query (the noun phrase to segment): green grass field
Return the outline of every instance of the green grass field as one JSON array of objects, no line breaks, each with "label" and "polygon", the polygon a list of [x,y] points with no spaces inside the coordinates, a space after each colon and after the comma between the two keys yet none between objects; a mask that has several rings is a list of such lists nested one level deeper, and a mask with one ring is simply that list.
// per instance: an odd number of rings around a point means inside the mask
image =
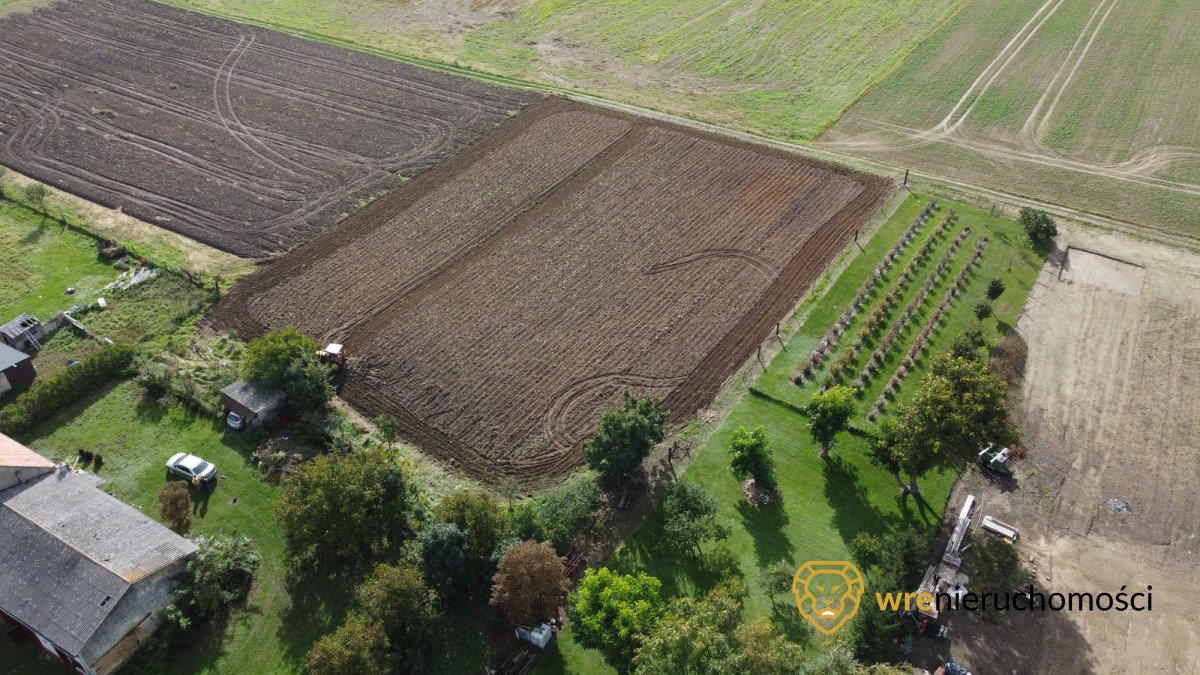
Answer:
[{"label": "green grass field", "polygon": [[[146,355],[161,348],[167,335],[182,331],[190,334],[196,321],[212,302],[208,293],[174,275],[161,273],[156,277],[128,289],[102,293],[108,304],[107,310],[96,309],[75,315],[89,331],[100,338],[106,337],[114,341],[140,345]],[[77,360],[98,349],[101,344],[98,339],[85,336],[72,327],[66,326],[43,342],[43,348],[35,355],[34,362],[40,377],[48,377],[66,368],[69,361]]]},{"label": "green grass field", "polygon": [[784,139],[812,139],[947,18],[966,4],[966,0],[815,1],[767,0],[502,0],[465,4],[451,1],[386,3],[375,0],[169,0],[175,4],[344,40],[375,48],[462,65],[490,73],[600,94],[617,100],[686,115]]},{"label": "green grass field", "polygon": [[[119,291],[101,289],[117,279],[121,271],[98,255],[97,239],[10,201],[0,203],[0,249],[5,252],[5,264],[0,266],[0,323],[23,313],[29,313],[44,321],[73,306],[87,306],[103,296],[109,307],[103,310],[96,309],[75,315],[96,335],[119,342],[146,343],[152,347],[166,335],[174,332],[197,316],[210,302],[209,294],[179,277],[165,273],[134,287]],[[101,342],[84,336],[72,328],[66,327],[45,340],[34,361],[40,377],[48,377],[66,368],[69,361],[78,359],[99,348]],[[69,286],[77,289],[73,295],[64,294]]]},{"label": "green grass field", "polygon": [[[866,435],[847,431],[837,438],[829,465],[822,462],[808,430],[807,419],[790,406],[804,404],[811,392],[790,383],[792,374],[857,293],[860,286],[930,198],[923,195],[907,198],[823,295],[811,297],[798,310],[801,327],[753,386],[781,400],[745,395],[699,451],[681,478],[706,486],[720,501],[719,519],[731,532],[727,541],[740,556],[740,568],[749,591],[745,609],[746,619],[768,616],[794,639],[817,646],[818,642],[804,625],[788,597],[772,603],[760,586],[761,570],[774,561],[785,560],[797,566],[808,560],[848,558],[848,542],[860,531],[882,532],[910,524],[933,527],[939,522],[956,475],[950,472],[929,475],[920,483],[926,503],[901,499],[894,477],[866,460]],[[915,383],[925,373],[931,356],[940,353],[958,335],[979,323],[971,310],[990,278],[1003,278],[1009,288],[995,306],[997,316],[983,324],[991,344],[999,342],[1000,331],[1014,325],[1045,256],[1030,247],[1018,224],[965,204],[945,202],[924,227],[927,234],[947,207],[959,213],[959,226],[969,225],[974,231],[959,253],[968,255],[980,235],[992,240],[982,261],[930,344],[930,348],[902,388],[898,401],[911,397]],[[606,564],[627,572],[644,571],[661,579],[667,595],[699,594],[714,584],[695,559],[664,552],[658,545],[660,520],[652,513]],[[766,426],[775,451],[782,498],[779,507],[749,508],[738,483],[729,470],[729,442],[734,428]],[[574,644],[567,630],[538,672],[612,673],[599,653]],[[918,317],[897,352],[902,354],[924,320]],[[904,268],[906,257],[894,265],[883,288]],[[935,287],[933,305],[939,302],[947,281]],[[906,250],[910,257],[923,240],[920,236]],[[851,424],[867,426],[861,418]]]},{"label": "green grass field", "polygon": [[[99,257],[95,239],[65,227],[35,212],[5,200],[0,205],[0,251],[4,251],[5,261],[0,267],[0,323],[28,312],[44,320],[78,303],[94,300],[101,287],[115,280],[120,271]],[[78,289],[74,296],[65,295],[66,289],[73,286]]]},{"label": "green grass field", "polygon": [[1102,0],[1058,4],[1034,0],[976,0],[852,109],[818,142],[832,149],[912,168],[961,181],[1021,194],[1194,237],[1200,236],[1200,221],[1193,216],[1200,204],[1200,120],[1192,113],[1200,103],[1200,72],[1191,66],[1200,58],[1200,5],[1173,0],[1127,3]]}]

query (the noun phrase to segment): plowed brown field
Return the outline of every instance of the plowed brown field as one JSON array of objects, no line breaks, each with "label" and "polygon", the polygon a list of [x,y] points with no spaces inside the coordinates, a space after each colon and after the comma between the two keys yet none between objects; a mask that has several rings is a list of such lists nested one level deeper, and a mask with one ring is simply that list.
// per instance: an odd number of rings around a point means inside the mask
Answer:
[{"label": "plowed brown field", "polygon": [[581,465],[580,445],[602,410],[619,400],[622,389],[661,397],[676,421],[709,404],[721,385],[754,350],[890,193],[890,182],[748,144],[733,143],[683,128],[555,99],[536,104],[468,149],[356,214],[233,289],[214,312],[213,321],[248,338],[287,324],[312,335],[345,342],[352,359],[344,397],[371,414],[392,413],[412,441],[477,478],[492,481],[506,475],[538,487]]},{"label": "plowed brown field", "polygon": [[301,244],[369,198],[384,193],[485,133],[538,95],[498,88],[384,59],[140,0],[77,0],[6,17],[0,23],[0,161],[27,175],[221,249],[246,257],[263,257]]}]

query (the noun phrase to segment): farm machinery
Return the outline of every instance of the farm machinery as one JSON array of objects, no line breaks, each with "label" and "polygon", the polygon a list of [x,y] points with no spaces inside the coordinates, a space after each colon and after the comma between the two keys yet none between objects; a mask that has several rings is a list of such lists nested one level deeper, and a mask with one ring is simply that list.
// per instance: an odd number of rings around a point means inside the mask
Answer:
[{"label": "farm machinery", "polygon": [[1009,448],[1003,448],[995,451],[993,443],[989,445],[978,453],[977,462],[982,469],[990,475],[998,477],[1010,478],[1013,474],[1012,469],[1008,466],[1008,462],[1011,452]]},{"label": "farm machinery", "polygon": [[316,356],[321,363],[332,365],[337,369],[341,369],[345,364],[345,356],[342,344],[336,343],[330,343],[323,349],[317,351]]}]

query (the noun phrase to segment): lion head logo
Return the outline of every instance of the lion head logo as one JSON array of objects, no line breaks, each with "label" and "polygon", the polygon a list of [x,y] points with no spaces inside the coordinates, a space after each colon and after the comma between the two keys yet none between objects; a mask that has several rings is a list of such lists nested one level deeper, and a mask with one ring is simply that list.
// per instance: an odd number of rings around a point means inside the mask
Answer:
[{"label": "lion head logo", "polygon": [[792,590],[800,613],[820,632],[829,635],[841,628],[857,613],[864,590],[864,582],[861,573],[852,563],[844,561],[810,561],[799,568],[794,576]]}]

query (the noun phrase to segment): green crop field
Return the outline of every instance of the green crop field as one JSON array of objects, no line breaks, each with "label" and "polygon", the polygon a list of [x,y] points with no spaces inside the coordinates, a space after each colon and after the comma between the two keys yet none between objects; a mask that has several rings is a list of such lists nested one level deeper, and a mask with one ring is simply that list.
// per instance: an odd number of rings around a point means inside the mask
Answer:
[{"label": "green crop field", "polygon": [[489,2],[341,0],[169,0],[175,4],[357,43],[365,46],[462,65],[491,73],[597,93],[626,102],[712,121],[780,138],[807,140],[824,130],[843,110],[964,4],[967,0],[805,0],[493,0]]},{"label": "green crop field", "polygon": [[1151,0],[1137,4],[1118,0],[977,0],[846,114],[818,143],[828,148],[1010,192],[1019,193],[1131,222],[1200,237],[1200,129],[1200,71],[1193,66],[1200,58],[1200,4],[1175,0]]}]

